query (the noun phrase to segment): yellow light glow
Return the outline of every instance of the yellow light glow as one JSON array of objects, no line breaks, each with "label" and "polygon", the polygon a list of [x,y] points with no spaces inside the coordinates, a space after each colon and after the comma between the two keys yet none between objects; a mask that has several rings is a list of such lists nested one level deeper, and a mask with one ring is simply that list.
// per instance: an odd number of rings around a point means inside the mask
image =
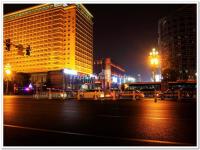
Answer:
[{"label": "yellow light glow", "polygon": [[151,64],[152,65],[158,65],[159,61],[158,58],[153,58],[150,60]]},{"label": "yellow light glow", "polygon": [[8,75],[12,74],[11,73],[11,68],[10,64],[6,64],[4,70],[5,68],[5,73]]},{"label": "yellow light glow", "polygon": [[155,49],[155,48],[152,49],[154,53]]},{"label": "yellow light glow", "polygon": [[157,65],[158,65],[158,58],[154,58],[154,64]]},{"label": "yellow light glow", "polygon": [[4,71],[7,73],[5,74],[10,75],[11,74],[11,70],[8,69]]},{"label": "yellow light glow", "polygon": [[151,59],[151,65],[155,64],[154,63],[154,59]]}]

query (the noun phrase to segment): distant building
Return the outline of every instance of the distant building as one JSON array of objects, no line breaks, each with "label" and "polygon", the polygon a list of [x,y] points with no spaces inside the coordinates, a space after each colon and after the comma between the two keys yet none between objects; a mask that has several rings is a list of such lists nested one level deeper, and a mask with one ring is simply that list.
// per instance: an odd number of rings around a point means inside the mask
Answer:
[{"label": "distant building", "polygon": [[141,74],[137,74],[137,82],[141,82],[142,81],[141,78]]},{"label": "distant building", "polygon": [[197,30],[196,23],[197,25],[196,18],[196,12],[197,14],[196,4],[191,4],[183,7],[163,18],[159,20],[158,25],[158,36],[159,34],[158,41],[159,49],[161,53],[161,71],[163,79],[163,80],[167,81],[184,80],[192,80],[196,78],[196,75],[195,75],[197,71],[196,67],[197,59],[196,34]]},{"label": "distant building", "polygon": [[[12,45],[10,51],[4,51],[4,65],[10,64],[13,72],[20,73],[25,73],[30,74],[30,78],[32,82],[37,82],[41,83],[46,82],[49,71],[57,71],[62,73],[65,68],[71,70],[77,71],[77,74],[84,74],[88,75],[93,73],[93,27],[92,14],[81,4],[42,4],[36,6],[25,9],[4,15],[3,25],[4,41],[9,38]],[[26,56],[25,49],[29,44],[31,48],[31,52],[30,56]],[[14,45],[22,44],[24,47],[22,54]],[[62,78],[62,74],[58,77]]]},{"label": "distant building", "polygon": [[96,74],[102,82],[103,84],[103,88],[106,88],[115,87],[121,84],[124,76],[126,72],[125,69],[118,65],[112,62],[111,58],[106,58],[104,59],[98,59],[94,61],[94,74]]}]

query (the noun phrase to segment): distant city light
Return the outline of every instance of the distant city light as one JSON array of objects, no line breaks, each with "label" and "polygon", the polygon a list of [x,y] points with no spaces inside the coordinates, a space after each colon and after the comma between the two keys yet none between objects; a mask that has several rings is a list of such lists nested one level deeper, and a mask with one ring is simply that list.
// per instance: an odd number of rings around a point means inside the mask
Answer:
[{"label": "distant city light", "polygon": [[31,83],[30,83],[28,87],[28,88],[33,89],[33,87]]},{"label": "distant city light", "polygon": [[10,75],[11,74],[11,70],[7,70],[5,71],[7,75]]},{"label": "distant city light", "polygon": [[64,7],[68,6],[68,3],[64,3],[63,5]]},{"label": "distant city light", "polygon": [[25,89],[25,91],[29,91],[30,90],[27,86]]},{"label": "distant city light", "polygon": [[137,80],[133,77],[129,77],[127,78],[128,82],[135,82]]},{"label": "distant city light", "polygon": [[119,84],[123,83],[122,82],[122,78],[119,78]]},{"label": "distant city light", "polygon": [[73,75],[77,75],[77,71],[75,70],[73,70],[67,69],[66,68],[62,71],[66,74]]},{"label": "distant city light", "polygon": [[98,77],[96,75],[92,74],[88,75],[92,78],[93,78],[97,79]]},{"label": "distant city light", "polygon": [[8,75],[12,74],[11,73],[11,68],[10,64],[6,64],[5,69],[5,73]]},{"label": "distant city light", "polygon": [[156,82],[160,82],[161,80],[161,75],[160,74],[156,74],[155,76],[155,80]]},{"label": "distant city light", "polygon": [[117,83],[117,77],[112,76],[114,77],[112,77],[112,82]]},{"label": "distant city light", "polygon": [[87,84],[83,84],[82,86],[81,84],[81,89],[86,90],[88,89],[88,85]]}]

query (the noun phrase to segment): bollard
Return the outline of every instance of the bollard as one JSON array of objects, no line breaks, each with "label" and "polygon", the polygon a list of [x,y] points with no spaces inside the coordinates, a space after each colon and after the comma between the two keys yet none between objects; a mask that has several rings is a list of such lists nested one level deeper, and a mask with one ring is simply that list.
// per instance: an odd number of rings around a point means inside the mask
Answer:
[{"label": "bollard", "polygon": [[97,100],[97,92],[95,90],[94,96],[94,100]]},{"label": "bollard", "polygon": [[133,97],[132,95],[132,100],[136,100],[135,97],[135,93],[134,89],[132,93]]},{"label": "bollard", "polygon": [[63,90],[63,96],[62,98],[64,101],[65,97],[65,90]]},{"label": "bollard", "polygon": [[157,101],[157,97],[155,95],[154,100],[155,104]]},{"label": "bollard", "polygon": [[178,90],[178,101],[182,100],[181,99],[181,92],[182,91]]},{"label": "bollard", "polygon": [[113,100],[116,100],[116,94],[114,90],[112,94],[113,94]]},{"label": "bollard", "polygon": [[52,99],[51,88],[49,88],[48,99]]},{"label": "bollard", "polygon": [[154,97],[154,101],[156,104],[157,100],[157,92],[155,90]]},{"label": "bollard", "polygon": [[77,94],[77,100],[80,100],[80,91],[78,91]]},{"label": "bollard", "polygon": [[39,99],[39,95],[38,88],[36,88],[36,93],[35,98],[38,99]]}]

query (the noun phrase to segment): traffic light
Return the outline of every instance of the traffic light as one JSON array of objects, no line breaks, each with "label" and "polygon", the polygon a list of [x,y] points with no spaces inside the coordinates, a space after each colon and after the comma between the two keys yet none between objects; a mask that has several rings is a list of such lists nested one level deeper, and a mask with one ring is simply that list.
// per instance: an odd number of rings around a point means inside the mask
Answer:
[{"label": "traffic light", "polygon": [[31,49],[29,44],[28,47],[26,49],[26,55],[30,56],[30,53]]},{"label": "traffic light", "polygon": [[11,47],[10,39],[6,39],[6,50],[9,51],[10,51],[10,45]]}]

